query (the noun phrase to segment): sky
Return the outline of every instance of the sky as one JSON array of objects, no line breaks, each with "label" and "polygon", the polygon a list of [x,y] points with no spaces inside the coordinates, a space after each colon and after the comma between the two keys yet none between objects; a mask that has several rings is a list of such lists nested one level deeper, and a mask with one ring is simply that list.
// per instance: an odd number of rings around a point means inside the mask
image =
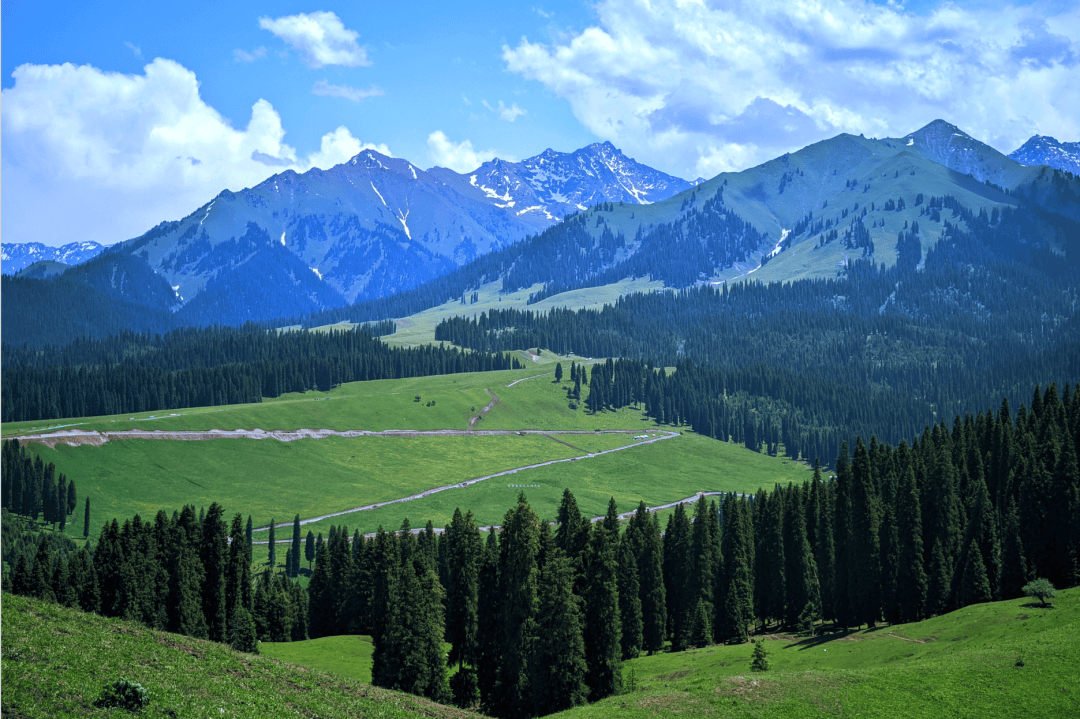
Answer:
[{"label": "sky", "polygon": [[492,157],[518,161],[549,148],[569,152],[594,142],[609,141],[638,161],[687,180],[743,169],[840,133],[901,137],[940,117],[1007,154],[1035,134],[1080,141],[1080,0],[989,2],[830,0],[564,0],[531,4],[485,2],[400,3],[190,2],[174,4],[5,0],[0,6],[0,230],[4,242],[66,243],[86,239],[108,244],[140,235],[161,221],[181,219],[225,189],[238,191],[286,169],[329,168],[368,148],[427,167],[438,165],[466,173]]}]

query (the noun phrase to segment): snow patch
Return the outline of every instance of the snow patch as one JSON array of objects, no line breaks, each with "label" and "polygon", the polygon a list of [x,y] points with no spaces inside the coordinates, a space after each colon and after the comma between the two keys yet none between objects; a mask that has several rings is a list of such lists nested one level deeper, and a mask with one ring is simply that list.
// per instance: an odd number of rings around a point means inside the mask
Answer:
[{"label": "snow patch", "polygon": [[309,268],[320,280],[324,279],[320,271],[315,267],[311,267]]},{"label": "snow patch", "polygon": [[282,246],[287,246],[286,239],[286,231],[283,230],[283,231],[280,238],[280,242]]},{"label": "snow patch", "polygon": [[203,217],[199,224],[201,227],[209,215],[211,210],[213,206],[216,201],[216,197],[207,207],[206,212]]},{"label": "snow patch", "polygon": [[411,233],[407,223],[409,213],[408,208],[403,215],[399,208],[396,212],[399,220],[403,226],[404,231],[409,239],[411,240]]},{"label": "snow patch", "polygon": [[385,200],[381,194],[374,185],[371,181],[371,187],[379,197],[379,198],[384,206],[389,209],[387,204]]},{"label": "snow patch", "polygon": [[412,174],[414,180],[418,179],[417,176],[416,171],[414,166],[410,164],[409,168]]},{"label": "snow patch", "polygon": [[908,143],[907,141],[907,146],[911,146],[914,145],[914,138],[909,138]]}]

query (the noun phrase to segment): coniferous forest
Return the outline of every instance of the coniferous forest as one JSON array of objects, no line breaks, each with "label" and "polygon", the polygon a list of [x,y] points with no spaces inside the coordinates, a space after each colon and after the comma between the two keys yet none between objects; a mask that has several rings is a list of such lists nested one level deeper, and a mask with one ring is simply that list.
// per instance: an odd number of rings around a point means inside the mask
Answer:
[{"label": "coniferous forest", "polygon": [[[816,469],[810,481],[746,495],[704,496],[676,508],[664,524],[642,504],[624,526],[613,499],[601,522],[583,517],[570,490],[565,491],[554,523],[539,518],[522,494],[497,531],[482,536],[471,514],[458,512],[440,534],[431,524],[363,537],[336,526],[325,543],[308,537],[303,556],[314,564],[307,592],[291,579],[299,572],[301,537],[297,516],[283,574],[267,571],[252,579],[250,526],[237,514],[227,526],[220,505],[107,524],[93,546],[77,550],[42,536],[32,554],[24,548],[3,584],[11,591],[253,650],[257,640],[282,641],[350,633],[373,635],[375,683],[507,717],[542,715],[619,692],[622,662],[643,653],[747,641],[752,632],[772,628],[808,631],[911,622],[976,603],[1018,597],[1024,585],[1038,576],[1062,588],[1080,583],[1080,384],[1060,392],[1053,384],[1013,412],[1006,399],[999,408],[932,426],[894,446],[873,437],[843,444],[829,475]],[[5,503],[10,493],[9,470],[26,457],[15,442],[4,446]],[[5,556],[17,519],[5,512]]]},{"label": "coniferous forest", "polygon": [[383,322],[353,330],[321,332],[297,331],[278,332],[254,325],[239,330],[221,327],[175,330],[164,336],[127,332],[105,338],[79,340],[58,348],[49,347],[42,351],[3,347],[2,422],[111,414],[255,402],[287,392],[326,391],[344,382],[518,368],[517,358],[431,346],[406,349],[390,348],[372,334],[392,334],[392,322]]}]

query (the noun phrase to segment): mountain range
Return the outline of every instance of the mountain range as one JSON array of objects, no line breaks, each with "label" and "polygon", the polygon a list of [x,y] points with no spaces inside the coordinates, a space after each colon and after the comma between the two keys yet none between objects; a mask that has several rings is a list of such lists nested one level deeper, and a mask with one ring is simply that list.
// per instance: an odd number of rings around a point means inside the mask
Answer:
[{"label": "mountain range", "polygon": [[52,290],[29,280],[18,292],[5,285],[4,324],[39,333],[73,323],[60,333],[100,332],[95,318],[43,315],[31,322],[23,304],[93,307],[115,319],[108,325],[145,328],[287,319],[308,323],[400,317],[462,297],[485,284],[499,281],[502,292],[529,289],[535,302],[567,290],[609,284],[630,277],[648,277],[676,288],[703,282],[721,283],[748,277],[765,281],[836,277],[858,259],[890,267],[902,258],[917,265],[950,227],[966,226],[964,218],[1037,207],[1041,212],[1010,251],[1048,250],[1075,259],[1075,222],[1080,220],[1080,180],[1044,166],[1024,166],[941,119],[901,138],[872,138],[842,134],[741,172],[724,173],[694,186],[631,161],[607,142],[569,153],[547,152],[516,164],[495,159],[465,176],[440,168],[424,171],[404,160],[366,151],[332,169],[281,173],[246,191],[222,193],[181,221],[163,223],[138,238],[112,246],[93,259],[51,281],[68,299],[63,303],[39,298]]},{"label": "mountain range", "polygon": [[20,243],[1,243],[0,248],[0,259],[3,274],[14,274],[37,262],[51,262],[66,265],[75,265],[87,261],[101,252],[105,247],[96,242],[78,241],[58,247],[50,247],[38,242]]}]

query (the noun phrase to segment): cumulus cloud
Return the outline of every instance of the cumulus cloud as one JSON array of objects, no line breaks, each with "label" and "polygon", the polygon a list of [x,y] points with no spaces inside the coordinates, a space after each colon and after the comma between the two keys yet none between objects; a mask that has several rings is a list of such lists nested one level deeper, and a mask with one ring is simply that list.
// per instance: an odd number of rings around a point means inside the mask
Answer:
[{"label": "cumulus cloud", "polygon": [[261,46],[249,52],[242,49],[235,49],[233,53],[234,61],[242,63],[251,63],[266,57],[267,51],[265,47]]},{"label": "cumulus cloud", "polygon": [[443,131],[439,130],[430,134],[427,140],[429,158],[434,166],[446,167],[460,173],[465,173],[476,169],[484,162],[493,159],[496,155],[494,150],[476,151],[468,138],[456,143],[451,141]]},{"label": "cumulus cloud", "polygon": [[256,101],[246,126],[238,129],[200,97],[196,75],[176,62],[159,58],[146,65],[142,75],[111,73],[86,65],[21,65],[13,73],[15,85],[2,91],[3,175],[6,182],[2,198],[5,240],[20,241],[36,240],[57,245],[79,238],[109,243],[139,235],[162,220],[182,218],[225,188],[236,191],[255,184],[286,167],[302,172],[314,167],[327,168],[343,162],[367,146],[389,155],[388,148],[361,142],[342,126],[322,137],[320,149],[304,157],[287,143],[280,116],[267,100]]},{"label": "cumulus cloud", "polygon": [[358,33],[347,28],[334,12],[319,11],[313,13],[285,16],[274,19],[265,16],[259,19],[260,27],[271,32],[298,51],[306,64],[314,69],[329,65],[340,65],[352,67],[370,65],[366,49],[357,43]]},{"label": "cumulus cloud", "polygon": [[509,70],[540,83],[569,102],[577,118],[596,135],[612,141],[640,159],[677,174],[711,176],[722,170],[740,169],[840,132],[903,136],[940,116],[1007,153],[1037,132],[1065,139],[1080,137],[1080,83],[1076,82],[1080,40],[1080,2],[1064,0],[1050,16],[1046,5],[961,7],[948,3],[916,13],[895,2],[881,5],[863,0],[734,0],[720,4],[671,0],[603,0],[597,6],[597,23],[548,45],[523,39],[514,47],[504,46],[502,56]]},{"label": "cumulus cloud", "polygon": [[326,96],[343,98],[351,101],[357,103],[369,97],[380,96],[384,95],[383,89],[373,86],[368,89],[362,89],[344,85],[338,85],[330,84],[327,80],[323,79],[316,82],[311,90],[313,94],[321,96]]}]

